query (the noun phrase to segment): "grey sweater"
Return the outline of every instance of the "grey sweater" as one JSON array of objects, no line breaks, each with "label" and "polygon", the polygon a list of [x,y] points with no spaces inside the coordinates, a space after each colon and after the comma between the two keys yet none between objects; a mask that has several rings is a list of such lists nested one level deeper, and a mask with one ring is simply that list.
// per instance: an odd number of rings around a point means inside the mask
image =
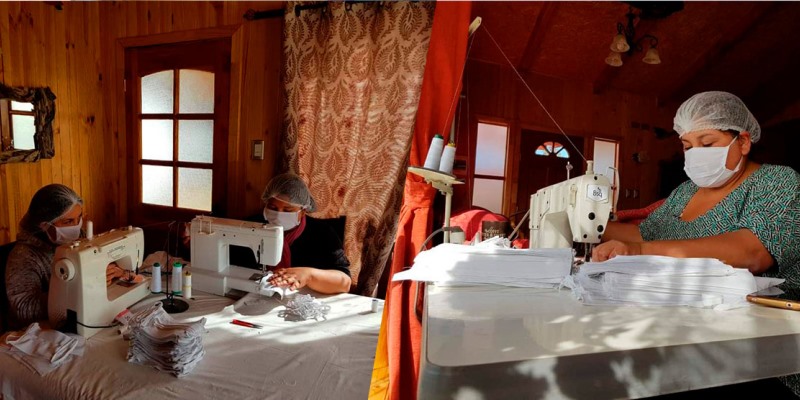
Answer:
[{"label": "grey sweater", "polygon": [[6,289],[9,302],[9,321],[11,329],[21,329],[33,322],[49,319],[47,309],[49,285],[51,275],[52,263],[56,246],[50,242],[42,232],[34,234],[27,232],[19,232],[17,242],[9,255],[6,268]]}]

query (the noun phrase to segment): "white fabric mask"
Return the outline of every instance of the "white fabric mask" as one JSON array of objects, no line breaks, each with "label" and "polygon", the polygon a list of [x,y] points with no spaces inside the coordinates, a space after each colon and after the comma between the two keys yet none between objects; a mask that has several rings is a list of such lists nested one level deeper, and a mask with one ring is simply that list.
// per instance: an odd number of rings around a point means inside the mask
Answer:
[{"label": "white fabric mask", "polygon": [[82,217],[77,225],[71,226],[62,227],[54,226],[56,234],[56,238],[51,238],[48,230],[48,235],[53,242],[59,245],[70,243],[79,239],[81,234],[82,222],[83,224]]},{"label": "white fabric mask", "polygon": [[263,213],[265,220],[272,224],[281,225],[285,232],[294,228],[299,225],[299,211],[295,212],[281,212],[267,208],[265,206]]},{"label": "white fabric mask", "polygon": [[742,157],[733,171],[726,168],[726,162],[730,148],[736,140],[735,136],[730,145],[723,147],[693,147],[685,152],[685,165],[684,170],[689,177],[698,187],[707,188],[715,188],[724,185],[740,169],[741,165]]}]

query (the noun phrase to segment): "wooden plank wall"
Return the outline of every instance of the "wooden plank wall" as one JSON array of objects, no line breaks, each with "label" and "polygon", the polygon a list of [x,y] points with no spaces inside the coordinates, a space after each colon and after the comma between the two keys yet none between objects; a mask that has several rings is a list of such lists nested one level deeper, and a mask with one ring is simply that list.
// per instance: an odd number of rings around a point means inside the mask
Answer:
[{"label": "wooden plank wall", "polygon": [[[569,134],[587,138],[584,153],[590,158],[590,144],[592,136],[621,140],[620,169],[622,188],[639,189],[639,198],[620,198],[620,209],[644,206],[658,199],[658,164],[660,160],[668,159],[682,150],[677,138],[657,139],[653,131],[631,128],[631,121],[672,130],[672,120],[675,110],[657,106],[657,99],[611,90],[595,95],[590,84],[573,82],[532,74],[525,74],[525,79],[562,128]],[[516,176],[519,164],[526,161],[519,159],[520,130],[527,129],[556,133],[557,129],[510,68],[495,64],[468,60],[465,79],[465,93],[468,93],[470,124],[460,124],[458,151],[459,157],[470,158],[468,151],[474,156],[477,123],[480,119],[502,121],[510,124],[509,147],[512,158],[508,160],[506,176],[511,184],[506,186],[504,214],[512,214],[516,208],[517,189]],[[468,206],[469,185],[457,186],[454,198],[454,210]],[[633,153],[647,151],[648,161],[641,163],[633,161]],[[575,165],[574,174],[585,168]],[[528,205],[519,205],[519,209],[526,209]],[[469,147],[465,139],[469,133]],[[463,109],[466,116],[467,105]],[[471,165],[468,172],[471,177]]]},{"label": "wooden plank wall", "polygon": [[[238,27],[233,37],[229,174],[229,213],[237,218],[257,211],[260,207],[259,193],[273,174],[275,163],[269,156],[277,153],[278,139],[282,124],[282,89],[280,83],[282,44],[282,18],[248,22],[241,17],[247,9],[265,10],[284,7],[280,2],[64,2],[62,12],[43,2],[0,2],[0,80],[11,86],[50,86],[56,95],[55,158],[31,164],[0,164],[0,245],[16,238],[18,222],[25,212],[31,197],[39,187],[51,183],[63,183],[73,188],[85,199],[87,216],[95,222],[95,231],[103,231],[126,223],[127,215],[125,108],[122,99],[123,60],[119,59],[119,38],[124,38],[232,26]],[[255,139],[265,139],[267,160],[257,161],[250,160],[250,142]]]}]

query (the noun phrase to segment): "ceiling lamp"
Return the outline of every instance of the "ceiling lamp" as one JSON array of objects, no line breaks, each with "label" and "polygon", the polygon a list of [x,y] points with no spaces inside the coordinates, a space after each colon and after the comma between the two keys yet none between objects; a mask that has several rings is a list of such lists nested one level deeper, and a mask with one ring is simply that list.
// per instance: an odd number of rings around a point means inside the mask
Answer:
[{"label": "ceiling lamp", "polygon": [[661,62],[658,51],[656,47],[651,47],[646,53],[642,61],[648,64],[660,64]]},{"label": "ceiling lamp", "polygon": [[611,51],[605,60],[606,64],[616,67],[618,67],[622,65],[623,64],[621,56],[621,53],[613,51]]},{"label": "ceiling lamp", "polygon": [[646,52],[642,62],[649,64],[660,64],[661,60],[657,50],[658,42],[658,38],[649,34],[645,34],[637,39],[634,21],[641,17],[634,13],[631,7],[626,15],[627,19],[627,24],[617,23],[617,33],[614,37],[610,46],[611,52],[605,59],[606,64],[616,67],[623,65],[621,54],[624,53],[631,55],[635,52],[639,52],[643,51],[643,47],[642,43],[647,41],[649,48]]}]

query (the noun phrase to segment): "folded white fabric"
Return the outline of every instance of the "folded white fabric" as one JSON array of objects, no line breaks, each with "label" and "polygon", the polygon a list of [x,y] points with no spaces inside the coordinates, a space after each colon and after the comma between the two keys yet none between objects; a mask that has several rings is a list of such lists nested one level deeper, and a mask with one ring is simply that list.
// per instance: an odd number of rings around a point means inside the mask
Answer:
[{"label": "folded white fabric", "polygon": [[21,337],[7,341],[7,343],[22,352],[31,356],[42,358],[52,363],[60,363],[70,356],[72,352],[78,344],[78,339],[54,330],[42,330],[38,323],[32,323]]},{"label": "folded white fabric", "polygon": [[131,340],[128,352],[128,362],[151,366],[159,370],[171,373],[182,378],[193,370],[205,354],[202,339],[205,329],[206,318],[190,322],[183,322],[177,321],[164,311],[160,302],[132,316],[123,336]]},{"label": "folded white fabric", "polygon": [[514,249],[495,247],[467,246],[454,244],[442,244],[430,250],[422,252],[417,256],[411,269],[394,275],[393,281],[406,280],[427,281],[445,285],[474,284],[490,284],[517,287],[556,287],[562,279],[571,272],[573,253],[571,249]]},{"label": "folded white fabric", "polygon": [[604,304],[625,304],[649,306],[677,306],[710,307],[717,309],[731,309],[747,305],[745,296],[762,288],[776,285],[782,283],[783,279],[765,278],[756,278],[747,270],[734,268],[715,259],[697,258],[677,258],[658,256],[618,256],[610,260],[599,263],[587,263],[581,266],[578,273],[564,281],[565,286],[572,288],[574,294],[585,304],[599,305]]},{"label": "folded white fabric", "polygon": [[5,346],[0,347],[24,365],[40,375],[45,375],[56,368],[69,362],[75,356],[83,355],[85,344],[85,338],[75,335],[69,335],[53,330],[42,330],[38,323],[33,323],[24,331],[20,333],[10,333],[5,340]]}]

